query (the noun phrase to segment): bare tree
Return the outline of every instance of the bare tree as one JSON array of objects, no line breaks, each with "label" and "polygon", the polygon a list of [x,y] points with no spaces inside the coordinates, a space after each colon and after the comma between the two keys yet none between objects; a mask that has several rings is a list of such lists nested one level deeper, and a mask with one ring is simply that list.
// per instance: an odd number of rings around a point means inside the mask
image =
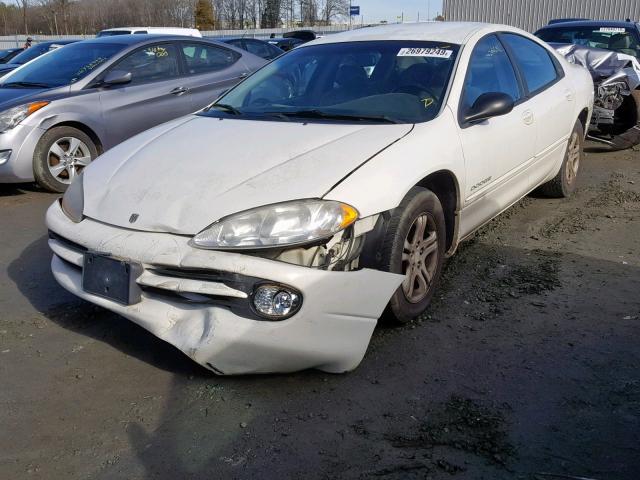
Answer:
[{"label": "bare tree", "polygon": [[24,35],[28,34],[27,14],[29,7],[29,0],[18,0],[22,10],[23,25],[24,29]]}]

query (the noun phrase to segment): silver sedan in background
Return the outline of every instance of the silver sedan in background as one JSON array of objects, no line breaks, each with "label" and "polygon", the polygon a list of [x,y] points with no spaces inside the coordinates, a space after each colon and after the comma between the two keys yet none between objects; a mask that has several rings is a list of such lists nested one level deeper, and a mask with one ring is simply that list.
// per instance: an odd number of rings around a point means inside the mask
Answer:
[{"label": "silver sedan in background", "polygon": [[46,54],[19,68],[3,78],[0,84],[0,183],[28,182],[35,179],[46,190],[63,192],[81,170],[101,153],[134,135],[159,124],[203,108],[250,73],[265,64],[265,60],[240,49],[216,41],[181,36],[127,35],[77,42]]}]

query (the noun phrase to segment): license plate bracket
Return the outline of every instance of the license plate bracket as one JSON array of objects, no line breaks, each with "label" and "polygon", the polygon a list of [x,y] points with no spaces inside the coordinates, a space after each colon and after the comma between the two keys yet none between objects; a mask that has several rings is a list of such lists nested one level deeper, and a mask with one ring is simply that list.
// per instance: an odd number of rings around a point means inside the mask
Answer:
[{"label": "license plate bracket", "polygon": [[115,258],[103,253],[93,252],[85,252],[83,262],[82,287],[85,292],[113,301],[126,306],[138,303],[141,299],[141,290],[135,281],[141,272],[141,266],[137,264],[128,262]]}]

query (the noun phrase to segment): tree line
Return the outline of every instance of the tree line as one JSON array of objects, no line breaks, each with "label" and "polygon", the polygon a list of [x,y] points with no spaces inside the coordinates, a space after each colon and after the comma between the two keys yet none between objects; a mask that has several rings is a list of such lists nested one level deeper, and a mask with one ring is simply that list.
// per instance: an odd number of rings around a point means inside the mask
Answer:
[{"label": "tree line", "polygon": [[201,30],[267,28],[328,25],[332,23],[345,21],[348,17],[349,0],[15,0],[11,1],[0,1],[0,31],[2,35],[25,34],[69,35],[85,34],[89,35],[106,28],[122,26],[158,26],[195,27]]}]

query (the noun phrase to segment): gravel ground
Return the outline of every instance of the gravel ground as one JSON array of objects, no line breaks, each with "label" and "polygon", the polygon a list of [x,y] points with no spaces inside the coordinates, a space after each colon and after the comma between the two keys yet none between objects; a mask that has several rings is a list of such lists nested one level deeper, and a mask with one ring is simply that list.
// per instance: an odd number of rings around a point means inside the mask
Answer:
[{"label": "gravel ground", "polygon": [[590,144],[576,196],[566,201],[527,197],[464,244],[447,266],[441,290],[428,314],[404,328],[378,327],[363,363],[355,372],[339,376],[312,371],[297,374],[228,378],[215,377],[160,340],[126,320],[72,297],[56,285],[50,273],[43,214],[55,197],[28,186],[0,186],[0,478],[99,479],[323,478],[538,479],[586,477],[597,479],[638,479],[640,460],[640,151],[602,152]]}]

